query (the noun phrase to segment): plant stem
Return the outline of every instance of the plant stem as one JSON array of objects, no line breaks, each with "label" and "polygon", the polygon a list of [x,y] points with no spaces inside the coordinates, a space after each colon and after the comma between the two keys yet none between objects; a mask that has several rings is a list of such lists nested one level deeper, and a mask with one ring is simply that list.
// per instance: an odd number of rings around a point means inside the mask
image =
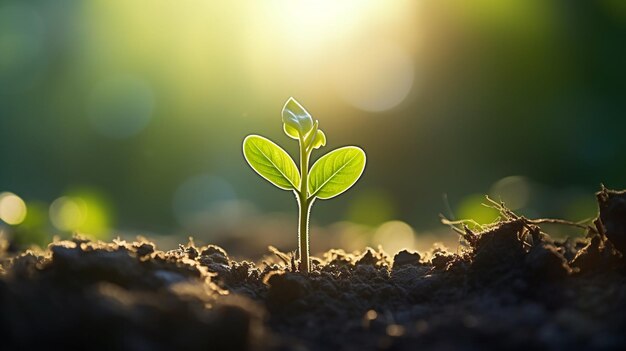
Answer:
[{"label": "plant stem", "polygon": [[308,202],[305,198],[304,200],[299,202],[299,252],[300,260],[299,271],[307,274],[310,270],[309,233],[309,219],[310,209],[313,201]]},{"label": "plant stem", "polygon": [[297,193],[299,208],[299,229],[298,233],[299,237],[299,244],[298,248],[300,260],[299,270],[300,272],[309,273],[310,269],[309,246],[309,216],[310,210],[313,200],[309,200],[308,195],[308,167],[310,152],[307,148],[302,138],[300,138],[300,165],[301,183],[300,189]]}]

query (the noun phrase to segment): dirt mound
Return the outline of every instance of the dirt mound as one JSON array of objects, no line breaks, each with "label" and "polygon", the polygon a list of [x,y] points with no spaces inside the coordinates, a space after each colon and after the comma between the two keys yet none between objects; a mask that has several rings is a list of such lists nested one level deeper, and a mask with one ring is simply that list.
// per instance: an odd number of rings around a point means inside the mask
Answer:
[{"label": "dirt mound", "polygon": [[275,251],[281,263],[267,263],[260,267],[251,262],[231,260],[226,252],[217,246],[196,247],[193,242],[163,253],[150,242],[93,242],[79,238],[52,243],[44,252],[25,252],[0,260],[0,345],[6,350],[39,348],[150,350],[168,349],[203,350],[331,350],[556,349],[624,349],[626,345],[626,266],[624,258],[626,231],[626,193],[603,189],[598,194],[600,213],[586,240],[557,242],[541,231],[540,223],[510,214],[503,221],[476,232],[463,228],[461,232],[468,248],[454,253],[440,248],[421,254],[404,250],[391,257],[381,250],[368,249],[356,254],[334,249],[313,260],[312,271],[308,276],[295,271],[296,263],[287,255]]}]

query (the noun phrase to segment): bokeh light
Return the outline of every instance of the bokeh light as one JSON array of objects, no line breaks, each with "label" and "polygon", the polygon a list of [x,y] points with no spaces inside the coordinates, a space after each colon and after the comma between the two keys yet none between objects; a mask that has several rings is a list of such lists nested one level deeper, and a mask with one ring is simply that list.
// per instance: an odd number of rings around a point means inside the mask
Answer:
[{"label": "bokeh light", "polygon": [[50,218],[53,225],[58,229],[62,231],[72,231],[76,230],[85,223],[87,215],[87,207],[84,201],[79,198],[72,198],[66,196],[55,199],[50,206]]},{"label": "bokeh light", "polygon": [[24,201],[18,196],[13,193],[9,192],[2,192],[0,195],[0,220],[1,220],[10,225],[17,225],[21,223],[26,218],[27,212],[27,207]]},{"label": "bokeh light", "polygon": [[489,193],[492,199],[496,201],[502,201],[505,203],[506,207],[512,210],[517,210],[526,206],[530,199],[531,187],[527,178],[520,176],[509,176],[499,180],[493,184]]},{"label": "bokeh light", "polygon": [[499,212],[493,208],[485,206],[488,202],[483,194],[472,194],[465,197],[458,205],[455,215],[456,219],[464,219],[462,220],[470,219],[480,224],[487,224],[492,223],[499,217]]},{"label": "bokeh light", "polygon": [[106,199],[96,191],[89,189],[79,189],[68,191],[67,194],[56,199],[50,204],[49,211],[49,217],[53,226],[60,231],[65,232],[76,232],[96,238],[101,239],[109,238],[112,221],[112,211]]},{"label": "bokeh light", "polygon": [[341,60],[342,64],[336,68],[335,80],[334,84],[340,96],[348,102],[358,108],[365,111],[376,112],[384,111],[397,106],[409,95],[414,84],[415,75],[414,60],[405,49],[393,43],[377,40],[367,40],[354,49],[348,51]]},{"label": "bokeh light", "polygon": [[415,242],[415,233],[411,226],[404,222],[400,221],[390,221],[385,223],[384,223],[379,227],[376,230],[372,241],[374,245],[382,245],[385,251],[391,254],[394,254],[403,249],[413,249]]}]

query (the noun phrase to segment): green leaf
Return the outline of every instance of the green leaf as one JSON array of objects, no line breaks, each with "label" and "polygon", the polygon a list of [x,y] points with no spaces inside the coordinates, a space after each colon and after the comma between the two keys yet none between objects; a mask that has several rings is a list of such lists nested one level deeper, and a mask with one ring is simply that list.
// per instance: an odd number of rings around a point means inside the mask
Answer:
[{"label": "green leaf", "polygon": [[319,147],[327,145],[326,144],[326,137],[323,131],[322,130],[318,130],[317,134],[313,142],[312,146],[314,149],[318,149]]},{"label": "green leaf", "polygon": [[[306,135],[313,127],[313,120],[311,116],[294,98],[290,97],[283,107],[282,114],[283,123],[287,126],[284,129],[287,134],[292,138],[291,129],[298,131],[300,136]],[[290,129],[286,128],[290,126]]]},{"label": "green leaf", "polygon": [[257,135],[249,135],[244,139],[243,146],[243,150],[244,156],[249,165],[260,175],[267,180],[281,189],[288,190],[297,189],[300,183],[300,175],[295,163],[288,153],[268,139]]},{"label": "green leaf", "polygon": [[328,199],[336,196],[342,193],[351,187],[360,177],[365,167],[366,157],[365,152],[361,149],[355,146],[348,146],[334,150],[322,157],[312,166],[309,177],[309,190],[311,194],[321,199]]}]

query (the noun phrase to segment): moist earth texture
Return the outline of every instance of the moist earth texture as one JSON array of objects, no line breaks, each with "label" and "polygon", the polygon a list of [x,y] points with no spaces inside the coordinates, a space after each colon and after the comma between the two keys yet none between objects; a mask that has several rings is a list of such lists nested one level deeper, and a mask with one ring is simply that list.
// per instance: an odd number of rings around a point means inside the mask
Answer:
[{"label": "moist earth texture", "polygon": [[604,189],[597,193],[599,216],[587,229],[586,239],[555,241],[540,228],[547,220],[529,220],[501,207],[502,220],[479,230],[457,226],[462,244],[454,253],[439,247],[423,253],[402,251],[392,256],[377,248],[351,254],[334,249],[313,260],[311,274],[296,272],[297,262],[289,255],[273,250],[276,259],[257,265],[251,262],[232,260],[222,248],[213,245],[198,247],[191,242],[172,251],[160,251],[149,240],[97,242],[78,237],[68,241],[54,241],[44,250],[13,251],[7,241],[0,243],[0,350],[52,349],[129,350],[560,350],[625,350],[626,342],[626,193]]}]

